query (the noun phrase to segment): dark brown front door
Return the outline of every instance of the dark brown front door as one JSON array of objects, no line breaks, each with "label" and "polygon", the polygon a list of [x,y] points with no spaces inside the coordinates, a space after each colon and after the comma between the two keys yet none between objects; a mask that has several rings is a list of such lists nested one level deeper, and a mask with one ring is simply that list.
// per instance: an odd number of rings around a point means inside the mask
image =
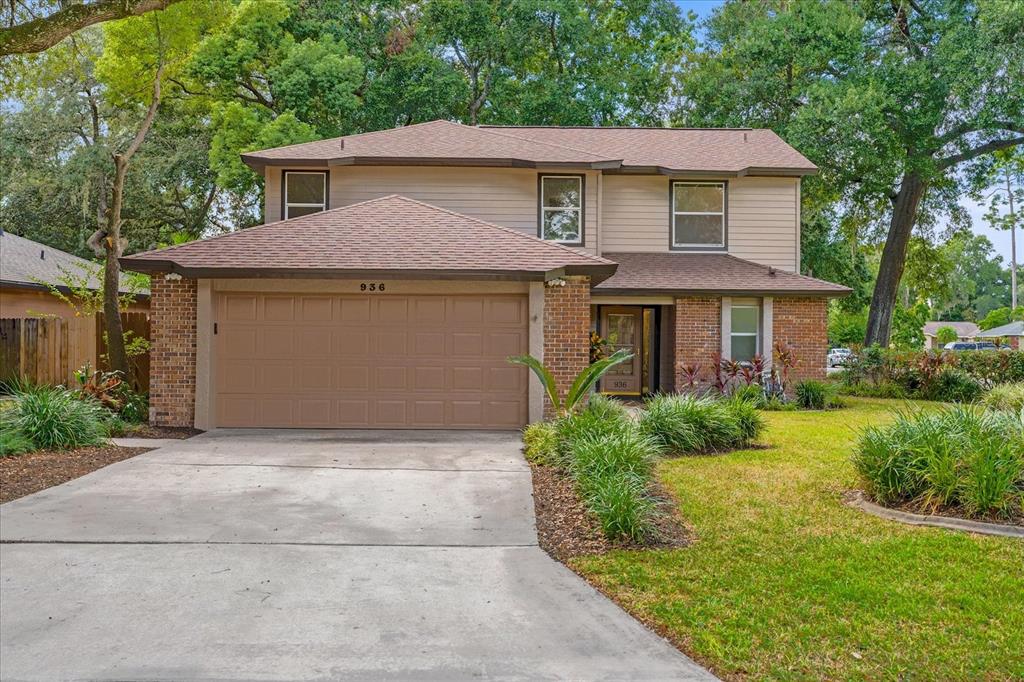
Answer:
[{"label": "dark brown front door", "polygon": [[601,307],[601,332],[606,342],[609,354],[623,348],[633,353],[633,358],[612,368],[602,379],[601,390],[605,393],[619,395],[640,395],[642,383],[642,360],[643,316],[642,307]]}]

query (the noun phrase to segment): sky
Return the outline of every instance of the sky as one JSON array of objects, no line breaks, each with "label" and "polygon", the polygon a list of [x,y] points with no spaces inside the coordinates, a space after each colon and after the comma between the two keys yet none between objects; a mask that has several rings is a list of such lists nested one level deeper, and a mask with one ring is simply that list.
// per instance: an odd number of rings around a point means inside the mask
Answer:
[{"label": "sky", "polygon": [[[985,207],[965,196],[960,202],[968,211],[972,219],[972,229],[974,233],[986,236],[993,244],[996,253],[1003,257],[1004,265],[1008,265],[1010,261],[1011,249],[1011,237],[1008,231],[991,229],[984,219]],[[699,21],[709,17],[714,8],[722,4],[722,0],[674,0],[684,13],[691,11],[697,15]],[[1024,257],[1024,251],[1020,243],[1017,244],[1018,264]],[[1024,241],[1024,234],[1018,233],[1018,243]],[[697,38],[702,37],[698,28]]]}]

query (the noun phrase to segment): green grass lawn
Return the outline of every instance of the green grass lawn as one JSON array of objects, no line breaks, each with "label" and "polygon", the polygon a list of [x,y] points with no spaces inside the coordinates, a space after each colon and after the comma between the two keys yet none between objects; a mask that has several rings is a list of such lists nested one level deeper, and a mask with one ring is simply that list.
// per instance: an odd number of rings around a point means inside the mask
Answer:
[{"label": "green grass lawn", "polygon": [[762,443],[770,448],[739,451],[717,456],[670,459],[659,465],[660,478],[679,498],[682,513],[698,535],[693,546],[673,551],[633,551],[576,559],[572,566],[721,677],[801,679],[1024,679],[1024,541],[971,535],[942,529],[911,527],[872,517],[842,504],[841,495],[858,484],[849,458],[859,427],[884,421],[898,401],[848,399],[851,407],[833,412],[785,412],[765,414],[770,425]]}]

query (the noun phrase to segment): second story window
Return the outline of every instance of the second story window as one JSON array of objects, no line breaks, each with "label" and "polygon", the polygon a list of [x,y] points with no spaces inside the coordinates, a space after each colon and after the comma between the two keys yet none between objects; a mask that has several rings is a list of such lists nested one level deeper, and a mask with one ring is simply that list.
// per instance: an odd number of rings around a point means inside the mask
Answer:
[{"label": "second story window", "polygon": [[539,181],[539,219],[538,234],[543,239],[570,245],[583,245],[583,212],[584,180],[583,176],[567,175],[541,175]]},{"label": "second story window", "polygon": [[328,173],[324,171],[284,171],[283,184],[283,219],[294,218],[322,211],[327,208],[327,183]]},{"label": "second story window", "polygon": [[717,182],[672,182],[672,207],[671,245],[673,249],[685,250],[723,250],[726,245],[726,232],[725,183]]}]

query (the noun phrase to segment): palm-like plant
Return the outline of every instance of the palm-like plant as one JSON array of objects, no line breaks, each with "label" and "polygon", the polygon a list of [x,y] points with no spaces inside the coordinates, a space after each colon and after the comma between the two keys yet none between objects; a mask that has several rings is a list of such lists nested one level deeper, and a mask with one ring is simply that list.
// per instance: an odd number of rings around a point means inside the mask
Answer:
[{"label": "palm-like plant", "polygon": [[563,401],[560,397],[555,380],[549,369],[531,355],[514,356],[507,359],[510,363],[523,365],[531,369],[541,382],[555,412],[560,415],[570,414],[580,405],[604,374],[617,365],[632,359],[633,354],[626,349],[619,349],[609,356],[592,363],[578,374],[567,392]]}]

